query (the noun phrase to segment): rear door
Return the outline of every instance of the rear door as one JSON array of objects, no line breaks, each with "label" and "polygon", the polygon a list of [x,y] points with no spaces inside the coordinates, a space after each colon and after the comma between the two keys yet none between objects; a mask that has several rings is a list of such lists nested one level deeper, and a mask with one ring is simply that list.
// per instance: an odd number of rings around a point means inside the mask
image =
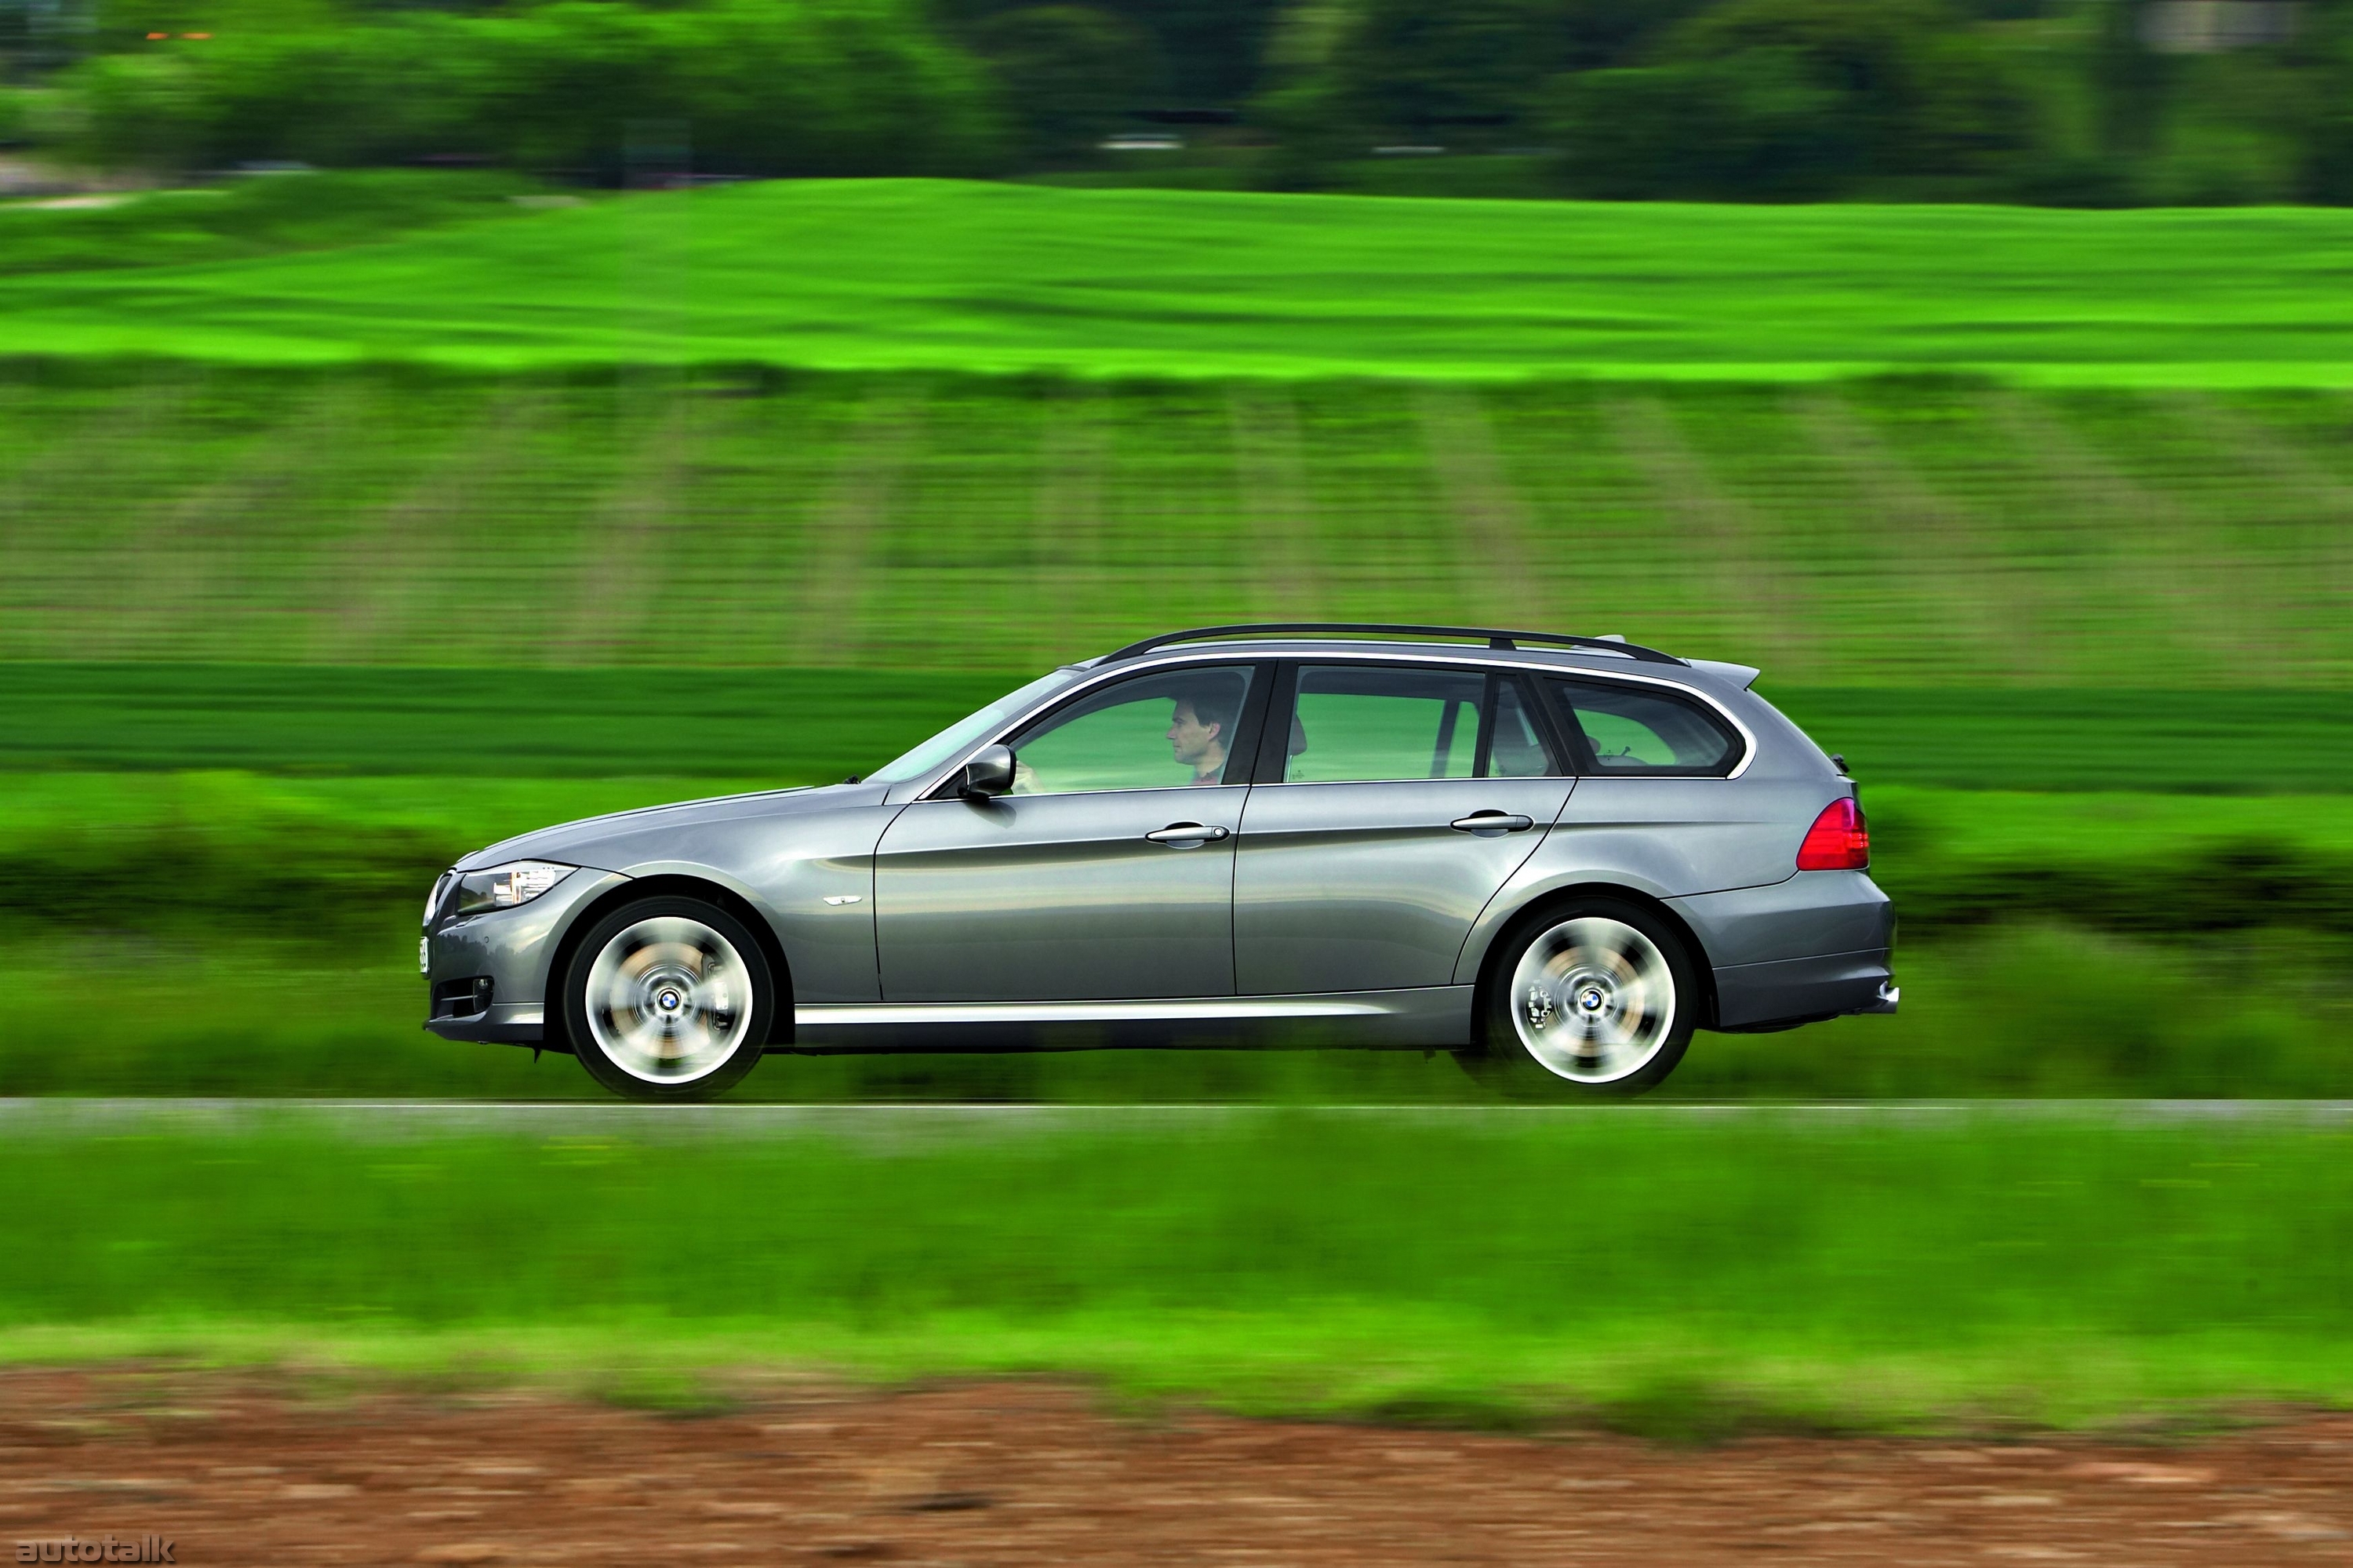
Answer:
[{"label": "rear door", "polygon": [[1605,866],[1633,872],[1667,896],[1778,883],[1793,874],[1798,842],[1823,801],[1822,783],[1813,778],[1778,782],[1732,779],[1748,755],[1748,740],[1720,713],[1694,694],[1664,684],[1593,677],[1545,677],[1540,683],[1585,775],[1556,827],[1549,859],[1555,864]]},{"label": "rear door", "polygon": [[1549,748],[1528,687],[1515,672],[1337,659],[1284,664],[1241,823],[1235,874],[1234,920],[1237,981],[1241,995],[1387,990],[1448,984],[1473,920],[1559,814],[1574,782]]}]

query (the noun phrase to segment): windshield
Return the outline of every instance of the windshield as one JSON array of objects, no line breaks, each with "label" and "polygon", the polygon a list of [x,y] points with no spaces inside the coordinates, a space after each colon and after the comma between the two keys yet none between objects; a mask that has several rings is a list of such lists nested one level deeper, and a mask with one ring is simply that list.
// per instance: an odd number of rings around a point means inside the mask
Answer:
[{"label": "windshield", "polygon": [[1074,678],[1075,671],[1057,670],[999,699],[929,738],[890,763],[866,776],[867,781],[894,783],[916,778],[933,769],[991,730],[1011,719],[1039,698]]}]

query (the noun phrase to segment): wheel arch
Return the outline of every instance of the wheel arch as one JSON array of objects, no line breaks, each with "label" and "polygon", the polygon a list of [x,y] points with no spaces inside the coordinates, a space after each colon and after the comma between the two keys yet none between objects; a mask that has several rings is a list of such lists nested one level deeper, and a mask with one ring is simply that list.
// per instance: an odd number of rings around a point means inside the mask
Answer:
[{"label": "wheel arch", "polygon": [[1675,909],[1654,895],[1620,884],[1589,881],[1544,890],[1493,925],[1494,935],[1481,956],[1472,1002],[1474,1028],[1486,1018],[1486,1004],[1506,944],[1502,938],[1525,921],[1588,898],[1606,898],[1633,906],[1655,916],[1678,938],[1690,959],[1700,991],[1700,1028],[1715,1029],[1719,1013],[1714,971],[1705,948],[1692,927]]},{"label": "wheel arch", "polygon": [[778,982],[778,995],[766,1044],[790,1044],[794,1027],[793,980],[785,951],[770,920],[748,898],[722,883],[683,873],[660,873],[622,882],[580,906],[560,936],[551,956],[545,1001],[546,1033],[549,1049],[570,1050],[560,1025],[561,988],[579,945],[595,924],[617,907],[651,896],[682,896],[702,900],[728,912],[752,932]]}]

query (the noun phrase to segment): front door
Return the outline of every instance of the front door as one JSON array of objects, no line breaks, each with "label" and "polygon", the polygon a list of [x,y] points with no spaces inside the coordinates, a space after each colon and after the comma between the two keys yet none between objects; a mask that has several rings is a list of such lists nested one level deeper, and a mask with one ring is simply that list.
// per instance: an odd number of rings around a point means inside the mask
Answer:
[{"label": "front door", "polygon": [[1300,665],[1285,683],[1295,691],[1286,742],[1280,709],[1261,756],[1261,783],[1251,790],[1241,827],[1234,889],[1237,980],[1241,995],[1387,990],[1449,984],[1472,923],[1557,817],[1574,782],[1555,766],[1519,677],[1469,669],[1338,663]]},{"label": "front door", "polygon": [[1100,688],[1042,718],[1009,741],[1017,757],[1015,791],[978,803],[955,799],[915,801],[897,817],[878,844],[874,901],[883,997],[892,1001],[1003,1001],[1214,997],[1234,994],[1232,874],[1250,758],[1232,757],[1259,674],[1250,665],[1215,665],[1159,672]]}]

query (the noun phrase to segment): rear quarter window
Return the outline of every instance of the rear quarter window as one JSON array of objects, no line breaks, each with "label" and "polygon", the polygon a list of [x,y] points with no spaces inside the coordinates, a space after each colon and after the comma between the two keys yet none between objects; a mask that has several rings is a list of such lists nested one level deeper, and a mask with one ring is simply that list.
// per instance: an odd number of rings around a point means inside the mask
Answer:
[{"label": "rear quarter window", "polygon": [[1741,760],[1742,744],[1736,734],[1715,715],[1695,701],[1660,691],[1595,682],[1555,681],[1547,683],[1569,722],[1568,728],[1584,742],[1592,771],[1597,775],[1723,777]]}]

